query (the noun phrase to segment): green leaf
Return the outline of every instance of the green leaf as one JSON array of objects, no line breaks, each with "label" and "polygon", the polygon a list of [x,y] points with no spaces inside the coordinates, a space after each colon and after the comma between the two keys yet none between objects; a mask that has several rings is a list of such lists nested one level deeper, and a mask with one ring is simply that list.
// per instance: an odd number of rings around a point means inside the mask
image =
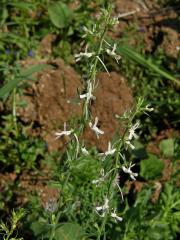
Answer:
[{"label": "green leaf", "polygon": [[84,234],[82,229],[78,224],[74,223],[66,223],[60,226],[60,227],[56,229],[55,234],[55,240],[79,240],[83,239],[83,236]]},{"label": "green leaf", "polygon": [[20,72],[19,78],[25,78],[29,77],[33,74],[42,70],[46,67],[50,65],[44,64],[36,64],[38,65],[33,65],[29,67],[30,68],[24,70]]},{"label": "green leaf", "polygon": [[148,154],[148,158],[144,160],[143,159],[140,163],[140,175],[147,180],[155,178],[161,175],[162,171],[164,168],[164,163],[156,156],[152,154]]},{"label": "green leaf", "polygon": [[5,95],[10,93],[18,84],[20,81],[20,79],[16,78],[10,81],[6,84],[0,89],[0,98],[4,97]]},{"label": "green leaf", "polygon": [[14,7],[17,8],[18,8],[22,10],[28,11],[29,10],[35,9],[36,5],[35,3],[30,3],[22,2],[16,1],[18,2],[10,2],[6,4]]},{"label": "green leaf", "polygon": [[138,141],[134,141],[133,143],[135,147],[135,148],[132,153],[133,155],[134,156],[139,159],[143,159],[147,158],[147,153],[143,144],[142,144]]},{"label": "green leaf", "polygon": [[67,27],[70,21],[72,16],[72,12],[71,11],[67,6],[67,5],[61,2],[57,2],[48,8],[48,12],[51,20],[52,22],[56,27],[61,29]]},{"label": "green leaf", "polygon": [[37,222],[33,222],[30,227],[30,228],[33,232],[36,237],[41,236],[43,236],[45,238],[49,236],[50,234],[51,226],[46,224],[47,223],[43,222],[35,221]]},{"label": "green leaf", "polygon": [[5,95],[10,93],[16,86],[17,88],[18,83],[23,80],[27,80],[24,78],[29,78],[32,74],[41,70],[46,66],[48,65],[42,64],[37,64],[39,65],[34,65],[30,67],[26,70],[22,71],[19,76],[14,77],[14,79],[13,79],[3,86],[0,90],[0,98],[4,97]]},{"label": "green leaf", "polygon": [[167,72],[163,70],[158,66],[155,63],[154,65],[150,59],[147,59],[140,54],[135,51],[135,50],[128,46],[118,46],[117,50],[118,54],[119,54],[130,60],[134,61],[143,66],[150,69],[151,70],[168,79],[175,82],[179,85],[180,83],[177,79]]},{"label": "green leaf", "polygon": [[8,17],[9,16],[7,8],[4,6],[2,9],[2,11],[0,11],[0,24],[2,27],[4,23],[5,25],[6,20]]},{"label": "green leaf", "polygon": [[26,39],[20,36],[19,36],[16,34],[9,32],[5,33],[7,32],[0,32],[0,38],[2,42],[3,40],[3,42],[8,44],[11,43],[16,45],[20,48],[24,49],[25,47],[26,45],[27,47],[28,41]]},{"label": "green leaf", "polygon": [[160,142],[159,146],[161,151],[165,157],[173,157],[174,153],[174,139],[170,138],[172,139],[165,139]]}]

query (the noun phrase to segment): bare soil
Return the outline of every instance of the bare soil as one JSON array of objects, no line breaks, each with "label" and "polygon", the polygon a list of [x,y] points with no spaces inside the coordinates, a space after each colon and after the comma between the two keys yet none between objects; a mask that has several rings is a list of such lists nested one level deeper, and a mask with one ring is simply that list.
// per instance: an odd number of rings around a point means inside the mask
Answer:
[{"label": "bare soil", "polygon": [[166,55],[173,58],[177,57],[178,52],[178,48],[180,45],[180,21],[178,18],[180,10],[180,6],[172,7],[166,7],[162,8],[155,3],[155,1],[148,0],[144,1],[130,0],[115,0],[115,15],[119,15],[124,13],[133,12],[134,10],[134,13],[126,17],[121,18],[119,25],[116,26],[111,34],[114,38],[122,38],[126,34],[126,30],[131,28],[132,34],[132,38],[130,38],[128,44],[136,47],[140,39],[145,45],[145,50],[152,53],[158,48],[162,48]]},{"label": "bare soil", "polygon": [[[28,89],[23,97],[23,98],[27,103],[27,107],[18,109],[18,115],[24,122],[32,124],[31,134],[41,136],[47,143],[49,150],[59,150],[63,148],[64,144],[63,139],[57,140],[56,141],[54,133],[59,129],[63,129],[64,122],[68,122],[72,119],[80,116],[82,109],[82,104],[77,93],[77,89],[82,89],[82,84],[78,75],[71,67],[64,64],[63,60],[59,59],[49,62],[49,64],[54,65],[55,69],[48,68],[37,75],[37,82],[33,84],[32,89]],[[109,77],[107,73],[99,73],[97,77],[98,86],[95,92],[96,99],[92,105],[91,111],[94,118],[97,116],[100,120],[99,127],[106,133],[98,140],[93,132],[87,128],[85,132],[85,139],[91,146],[95,146],[102,151],[106,149],[109,141],[111,140],[118,126],[117,120],[115,118],[116,114],[121,115],[132,106],[133,101],[132,92],[128,86],[124,78],[115,72],[111,72]],[[26,65],[37,64],[36,60],[27,61],[22,64]]]}]

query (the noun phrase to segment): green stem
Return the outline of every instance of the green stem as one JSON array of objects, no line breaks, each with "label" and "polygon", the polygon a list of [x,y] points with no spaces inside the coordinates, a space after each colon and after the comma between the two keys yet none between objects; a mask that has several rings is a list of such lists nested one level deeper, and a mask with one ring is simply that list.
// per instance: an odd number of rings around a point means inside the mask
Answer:
[{"label": "green stem", "polygon": [[[55,224],[54,222],[53,224],[53,228],[52,226],[51,233],[49,239],[49,240],[53,240],[55,233],[56,227],[59,221],[61,215],[61,211],[59,211],[56,216]],[[64,189],[64,188],[66,185],[70,176],[70,172],[68,172],[68,174],[61,189],[62,193]],[[59,210],[61,208],[60,201],[59,202]]]},{"label": "green stem", "polygon": [[[96,71],[98,62],[98,58],[96,57],[99,57],[101,55],[103,43],[105,35],[108,29],[109,19],[110,21],[110,13],[106,20],[105,26],[100,38],[100,41],[96,56],[95,56],[92,70],[90,74],[87,86],[87,92],[88,90],[89,86],[91,83],[94,87],[95,85]],[[84,124],[88,121],[89,117],[89,113],[88,109],[89,107],[89,103],[87,100],[84,102],[83,111],[83,119],[85,119],[85,123]]]},{"label": "green stem", "polygon": [[[129,128],[129,126],[133,121],[138,112],[139,112],[140,108],[140,105],[139,108],[137,108],[135,109],[133,114],[129,117],[127,126],[124,131],[122,138],[119,141],[117,145],[117,151],[115,157],[115,163],[113,163],[113,165],[115,164],[114,170],[111,176],[110,175],[110,180],[109,182],[107,198],[110,199],[113,192],[114,186],[114,181],[119,171],[119,167],[118,162],[119,164],[120,158],[119,154],[121,151],[122,146],[123,148],[123,144],[125,140],[125,137]],[[98,240],[100,240],[100,238],[103,231],[104,233],[104,240],[105,238],[105,226],[107,219],[107,212],[106,214],[101,225],[98,237]]]},{"label": "green stem", "polygon": [[16,110],[16,88],[14,88],[13,91],[13,107],[12,112],[13,122],[16,133],[17,135],[18,133],[17,123]]}]

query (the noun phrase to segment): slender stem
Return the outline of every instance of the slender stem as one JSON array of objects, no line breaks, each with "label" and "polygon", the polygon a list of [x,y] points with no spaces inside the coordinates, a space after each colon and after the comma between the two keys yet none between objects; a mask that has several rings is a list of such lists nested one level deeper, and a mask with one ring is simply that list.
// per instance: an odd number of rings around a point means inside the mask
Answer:
[{"label": "slender stem", "polygon": [[[110,13],[106,20],[106,23],[104,29],[100,38],[100,41],[96,56],[95,56],[94,60],[93,67],[90,74],[87,86],[87,91],[88,89],[90,84],[92,84],[92,86],[95,86],[96,72],[98,62],[98,58],[100,55],[102,51],[102,48],[105,35],[108,29],[108,25],[110,17]],[[89,112],[88,110],[89,106],[89,102],[87,99],[84,103],[83,110],[83,114],[82,118],[85,119],[84,125],[88,120],[89,118]]]},{"label": "slender stem", "polygon": [[13,91],[13,104],[12,108],[13,106],[12,112],[13,122],[16,133],[17,135],[18,131],[17,124],[16,109],[16,88],[14,88]]},{"label": "slender stem", "polygon": [[[56,216],[55,222],[53,223],[53,227],[52,227],[50,236],[49,240],[53,240],[55,234],[55,230],[58,223],[61,215],[61,211],[59,211]],[[62,193],[63,191],[63,190],[67,183],[70,176],[70,172],[68,172],[68,174],[61,189]],[[60,201],[59,202],[59,210],[61,208]]]}]

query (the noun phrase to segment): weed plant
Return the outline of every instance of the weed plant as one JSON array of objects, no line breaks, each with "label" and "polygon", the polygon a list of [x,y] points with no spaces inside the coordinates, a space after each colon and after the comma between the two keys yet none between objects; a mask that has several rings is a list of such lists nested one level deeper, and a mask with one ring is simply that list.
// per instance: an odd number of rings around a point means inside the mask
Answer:
[{"label": "weed plant", "polygon": [[[103,60],[105,53],[112,57],[118,62],[121,58],[116,52],[116,44],[111,45],[106,39],[106,33],[110,27],[117,23],[119,19],[110,17],[111,10],[109,7],[108,10],[102,10],[101,14],[97,19],[96,23],[90,28],[84,27],[84,38],[89,37],[93,37],[93,44],[85,47],[85,51],[75,55],[76,62],[83,60],[88,64],[89,73],[85,76],[84,83],[85,87],[83,93],[78,95],[83,101],[83,113],[78,125],[68,129],[65,123],[62,132],[56,132],[56,137],[60,138],[65,136],[69,137],[69,142],[63,157],[63,165],[61,165],[61,171],[57,176],[58,179],[56,183],[60,190],[60,195],[58,203],[49,202],[47,208],[49,215],[49,225],[46,225],[46,230],[49,239],[58,239],[64,231],[66,235],[71,234],[73,235],[77,234],[77,240],[86,237],[96,239],[110,239],[110,233],[115,225],[124,220],[122,216],[124,210],[120,209],[120,202],[124,201],[122,191],[119,182],[119,174],[121,170],[131,178],[135,181],[138,174],[134,173],[132,169],[135,165],[130,162],[126,156],[126,152],[135,148],[132,141],[137,138],[136,129],[139,129],[140,122],[134,122],[134,117],[142,112],[151,112],[153,109],[148,106],[143,106],[143,101],[140,99],[131,111],[125,113],[123,117],[115,116],[122,122],[124,122],[124,132],[121,136],[117,136],[112,142],[109,142],[107,151],[103,153],[98,153],[97,150],[92,151],[87,149],[83,142],[79,140],[82,135],[84,128],[88,125],[100,141],[101,135],[106,133],[99,128],[97,116],[91,116],[90,107],[95,98],[93,94],[94,90],[97,86],[96,75],[100,65],[109,73]],[[74,232],[74,224],[76,224],[76,228],[80,228],[79,233]],[[67,232],[67,225],[73,229],[70,234]],[[42,233],[36,234],[41,238]],[[38,232],[34,224],[33,229]],[[60,224],[63,220],[67,223]],[[77,221],[81,225],[77,227]]]},{"label": "weed plant", "polygon": [[[56,164],[54,174],[49,185],[59,190],[59,199],[49,199],[43,209],[35,198],[32,200],[24,222],[24,232],[28,229],[30,233],[30,239],[42,239],[57,240],[66,239],[70,240],[91,239],[103,240],[134,239],[160,240],[176,239],[178,235],[178,228],[180,220],[180,207],[179,194],[176,183],[178,173],[177,168],[179,156],[178,139],[167,139],[161,142],[159,148],[161,149],[163,158],[168,157],[173,163],[172,178],[164,185],[159,182],[164,166],[159,156],[148,153],[138,137],[141,132],[141,128],[145,129],[145,122],[141,114],[152,114],[153,109],[148,103],[156,104],[153,98],[155,95],[159,100],[160,105],[164,100],[166,95],[157,96],[157,92],[154,88],[163,85],[160,77],[154,78],[154,82],[149,85],[148,71],[129,63],[124,65],[124,57],[122,60],[116,43],[112,42],[107,35],[108,30],[118,23],[118,17],[111,18],[111,7],[101,11],[96,17],[94,23],[86,20],[87,25],[76,30],[78,23],[83,23],[84,17],[82,9],[88,14],[90,10],[85,7],[86,1],[82,1],[81,7],[76,11],[77,16],[69,17],[71,13],[66,5],[67,1],[52,4],[45,1],[31,1],[31,3],[19,3],[15,1],[8,3],[4,1],[2,7],[3,11],[2,26],[6,23],[8,16],[12,21],[12,23],[18,26],[15,30],[20,30],[20,37],[16,43],[17,38],[10,34],[9,43],[10,51],[24,49],[22,55],[17,56],[19,60],[28,54],[27,53],[43,35],[49,31],[57,34],[68,33],[58,47],[68,50],[61,54],[66,58],[72,50],[68,38],[73,36],[77,30],[79,36],[82,32],[83,41],[81,53],[76,52],[74,60],[82,66],[84,89],[78,89],[79,98],[83,103],[83,114],[75,123],[65,123],[62,131],[57,131],[55,135],[56,139],[63,138],[67,141],[66,151],[59,153],[60,161]],[[101,116],[93,116],[91,112],[91,105],[96,101],[94,90],[99,86],[95,75],[102,69],[109,74],[108,68],[105,62],[110,56],[117,65],[121,59],[125,73],[133,78],[136,72],[141,80],[141,83],[131,82],[138,91],[149,97],[147,105],[138,95],[136,104],[122,116],[116,115],[116,119],[123,128],[123,133],[117,133],[108,145],[106,152],[100,153],[96,147],[88,148],[83,138],[84,129],[89,127],[101,142],[101,135],[108,134],[102,130],[99,121]],[[5,169],[13,168],[18,175],[24,170],[36,170],[38,157],[41,156],[48,160],[44,153],[44,146],[42,142],[36,139],[26,136],[16,117],[16,94],[20,92],[19,85],[24,77],[28,79],[31,74],[39,70],[43,66],[36,66],[23,72],[18,68],[11,81],[5,82],[5,86],[0,89],[0,98],[12,94],[12,115],[4,117],[1,125],[0,156],[0,164]],[[13,211],[11,221],[1,223],[0,231],[4,239],[20,239],[17,234],[18,223],[24,215],[24,209]],[[51,22],[48,21],[47,15],[35,16],[39,21],[28,21],[28,10],[30,5],[34,9],[47,12],[44,7],[48,3],[48,12]],[[170,95],[164,106],[173,111],[178,104],[173,102]],[[144,185],[139,193],[135,193],[134,187],[136,179],[141,180]],[[3,33],[0,49],[7,50],[7,35]],[[152,197],[158,183],[160,187],[157,202],[153,204]],[[27,38],[33,34],[32,42],[22,42],[24,34]],[[9,63],[12,64],[13,56],[4,55],[4,59],[8,59]],[[35,37],[35,33],[38,27],[42,28],[39,35]],[[125,185],[126,179],[130,179],[130,189]],[[172,85],[169,83],[169,90],[172,96]],[[56,9],[62,21],[58,21]],[[61,13],[66,13],[63,21]],[[16,8],[16,14],[12,14],[14,8]],[[150,133],[152,129],[147,121]],[[74,23],[74,30],[70,24]],[[162,73],[171,79],[168,74]],[[24,14],[18,14],[21,10]],[[56,161],[51,158],[51,162]],[[24,234],[24,239],[28,237]]]}]

